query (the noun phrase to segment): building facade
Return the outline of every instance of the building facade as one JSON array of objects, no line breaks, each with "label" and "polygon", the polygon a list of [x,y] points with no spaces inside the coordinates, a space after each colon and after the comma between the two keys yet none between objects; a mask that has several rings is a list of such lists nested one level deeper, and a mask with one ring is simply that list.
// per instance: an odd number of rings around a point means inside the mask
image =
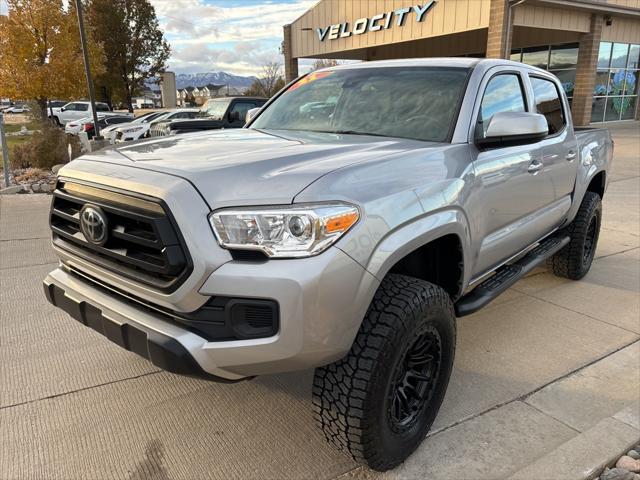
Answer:
[{"label": "building facade", "polygon": [[577,125],[639,118],[638,86],[640,65],[640,0],[340,0],[320,0],[317,4],[289,25],[284,26],[285,73],[288,82],[298,76],[298,58],[321,58],[359,60],[376,60],[414,57],[465,56],[512,59],[550,70],[559,77],[571,102],[574,121]]}]

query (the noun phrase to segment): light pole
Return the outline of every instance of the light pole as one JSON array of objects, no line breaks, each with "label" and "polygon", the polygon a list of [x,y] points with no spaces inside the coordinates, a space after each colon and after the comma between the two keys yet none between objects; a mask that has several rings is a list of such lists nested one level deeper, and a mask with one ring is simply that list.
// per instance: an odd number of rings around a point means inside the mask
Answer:
[{"label": "light pole", "polygon": [[4,176],[5,182],[5,188],[9,186],[9,180],[10,182],[9,173],[9,168],[8,147],[6,142],[6,138],[4,128],[4,119],[3,113],[0,113],[0,141],[2,149],[3,163]]},{"label": "light pole", "polygon": [[101,140],[97,114],[95,104],[95,98],[94,87],[90,69],[89,57],[84,26],[81,0],[76,0],[76,5],[79,27],[81,43],[83,53],[86,76],[92,113],[94,124],[95,140]]}]

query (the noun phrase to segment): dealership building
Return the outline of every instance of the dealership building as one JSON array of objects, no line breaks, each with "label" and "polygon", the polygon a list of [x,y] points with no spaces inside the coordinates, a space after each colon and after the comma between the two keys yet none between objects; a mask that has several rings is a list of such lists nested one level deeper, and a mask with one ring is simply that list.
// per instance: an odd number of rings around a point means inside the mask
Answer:
[{"label": "dealership building", "polygon": [[602,122],[639,119],[638,88],[640,61],[640,0],[340,0],[321,0],[292,23],[284,26],[285,73],[288,81],[298,76],[298,60],[304,58],[375,60],[416,57],[461,56],[511,59],[549,70],[559,77],[571,102],[574,121],[578,125]]}]

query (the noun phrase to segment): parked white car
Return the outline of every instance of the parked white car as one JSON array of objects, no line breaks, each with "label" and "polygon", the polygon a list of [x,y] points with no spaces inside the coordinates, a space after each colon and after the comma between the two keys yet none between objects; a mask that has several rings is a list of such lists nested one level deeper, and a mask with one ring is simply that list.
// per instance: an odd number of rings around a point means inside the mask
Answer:
[{"label": "parked white car", "polygon": [[24,106],[12,106],[7,108],[3,110],[3,113],[11,114],[12,113],[17,113],[15,114],[29,112],[30,110],[28,107],[23,105]]},{"label": "parked white car", "polygon": [[[87,101],[77,101],[73,102],[70,102],[58,109],[53,107],[52,112],[52,119],[61,126],[65,126],[69,121],[76,121],[86,117],[92,117],[93,113],[91,109],[91,103]],[[121,113],[110,111],[109,107],[106,103],[96,102],[96,112],[104,116],[113,115],[124,115]],[[124,114],[129,115],[134,116],[131,114]]]},{"label": "parked white car", "polygon": [[111,144],[115,143],[116,136],[118,128],[127,128],[149,123],[158,118],[166,113],[165,111],[155,111],[153,112],[149,112],[137,117],[130,122],[123,124],[107,126],[100,131],[102,136]]},{"label": "parked white car", "polygon": [[[77,121],[69,121],[65,126],[65,133],[73,135],[77,135],[84,131],[86,132],[90,132],[89,137],[93,137],[94,126],[93,117],[86,117]],[[111,115],[98,114],[98,119],[101,135],[104,128],[109,127],[117,127],[129,122],[131,118],[128,114],[121,114]]]},{"label": "parked white car", "polygon": [[137,140],[144,137],[150,129],[153,124],[160,121],[182,119],[195,118],[199,111],[197,108],[184,108],[180,109],[172,109],[159,116],[152,121],[147,123],[143,123],[135,125],[122,126],[116,129],[116,134],[115,143],[121,143],[134,140]]}]

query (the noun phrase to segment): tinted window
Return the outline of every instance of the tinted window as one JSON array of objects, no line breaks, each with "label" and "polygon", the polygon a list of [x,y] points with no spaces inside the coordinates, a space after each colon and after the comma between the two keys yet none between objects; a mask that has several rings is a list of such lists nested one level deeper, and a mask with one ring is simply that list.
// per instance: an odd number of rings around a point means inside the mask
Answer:
[{"label": "tinted window", "polygon": [[248,110],[258,107],[255,103],[251,102],[252,103],[246,102],[238,102],[233,105],[231,112],[239,112],[239,121],[244,123]]},{"label": "tinted window", "polygon": [[446,141],[457,116],[457,108],[465,88],[468,70],[459,68],[420,67],[367,68],[362,67],[314,72],[300,79],[274,101],[252,124],[252,128],[308,131],[386,136],[439,142]]},{"label": "tinted window", "polygon": [[533,77],[530,78],[533,89],[536,108],[536,112],[546,117],[550,135],[562,130],[565,123],[561,100],[557,89],[554,83],[545,79]]},{"label": "tinted window", "polygon": [[109,105],[97,103],[99,104],[96,104],[96,111],[102,112],[106,112],[110,111],[108,106]]},{"label": "tinted window", "polygon": [[479,114],[479,122],[481,129],[481,134],[484,138],[490,120],[493,115],[499,112],[525,112],[526,108],[520,81],[518,76],[514,74],[501,74],[492,78],[487,85],[483,98]]},{"label": "tinted window", "polygon": [[131,122],[131,118],[125,117],[113,117],[111,118],[104,119],[108,125],[118,124],[120,123]]},{"label": "tinted window", "polygon": [[75,110],[78,111],[88,111],[89,104],[74,104],[75,106]]},{"label": "tinted window", "polygon": [[549,52],[549,46],[539,47],[524,48],[522,56],[522,63],[523,63],[545,69],[547,69],[548,64]]}]

